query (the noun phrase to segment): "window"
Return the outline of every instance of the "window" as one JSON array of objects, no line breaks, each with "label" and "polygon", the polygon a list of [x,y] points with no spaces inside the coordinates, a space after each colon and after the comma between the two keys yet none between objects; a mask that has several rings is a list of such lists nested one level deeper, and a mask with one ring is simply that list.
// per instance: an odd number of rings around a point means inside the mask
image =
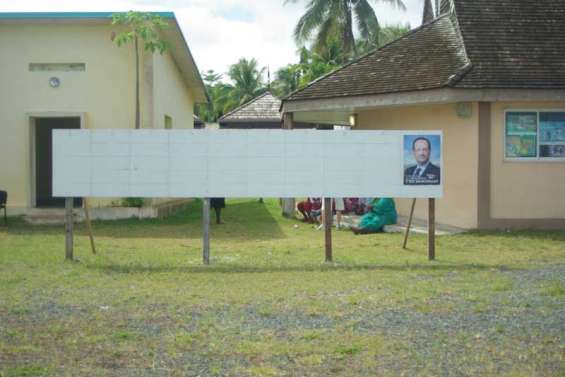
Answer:
[{"label": "window", "polygon": [[165,115],[164,120],[164,128],[169,130],[173,128],[173,121],[171,116]]},{"label": "window", "polygon": [[509,159],[565,159],[565,111],[507,111],[505,119],[505,157]]}]

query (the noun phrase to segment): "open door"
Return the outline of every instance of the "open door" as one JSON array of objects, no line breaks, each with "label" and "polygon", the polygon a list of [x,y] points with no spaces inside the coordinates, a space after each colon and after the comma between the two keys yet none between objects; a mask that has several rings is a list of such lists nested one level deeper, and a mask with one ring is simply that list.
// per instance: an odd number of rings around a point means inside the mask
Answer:
[{"label": "open door", "polygon": [[[52,157],[53,159],[52,140],[53,129],[80,129],[80,117],[62,117],[60,118],[35,118],[35,187],[36,207],[41,208],[63,208],[65,204],[65,198],[54,198],[52,194],[53,172]],[[75,198],[75,206],[82,206],[82,198]]]}]

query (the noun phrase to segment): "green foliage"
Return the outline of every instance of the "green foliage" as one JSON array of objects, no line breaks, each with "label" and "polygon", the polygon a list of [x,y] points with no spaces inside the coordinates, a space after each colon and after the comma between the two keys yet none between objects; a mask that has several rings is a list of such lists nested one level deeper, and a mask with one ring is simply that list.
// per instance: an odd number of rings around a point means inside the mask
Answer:
[{"label": "green foliage", "polygon": [[135,129],[141,128],[140,119],[140,95],[139,74],[140,70],[139,47],[140,38],[145,51],[152,53],[158,51],[161,55],[167,50],[169,46],[167,41],[161,38],[160,31],[168,26],[167,22],[163,20],[160,16],[150,13],[130,11],[126,13],[119,13],[113,14],[112,24],[122,26],[124,30],[118,33],[112,32],[112,39],[119,48],[125,44],[134,43],[135,52]]},{"label": "green foliage", "polygon": [[314,80],[338,68],[343,62],[343,56],[339,54],[339,49],[334,44],[333,48],[328,49],[322,53],[313,52],[304,47],[300,51],[300,62],[297,64],[290,64],[278,70],[275,74],[275,80],[272,85],[274,94],[280,97],[286,96],[292,92],[304,87]]},{"label": "green foliage", "polygon": [[232,86],[221,81],[222,75],[217,73],[212,70],[209,70],[202,74],[203,80],[211,102],[207,104],[198,104],[196,108],[196,113],[204,122],[214,122],[223,115],[228,107],[228,103],[230,98],[230,91],[232,90]]},{"label": "green foliage", "polygon": [[123,198],[122,201],[122,205],[125,207],[132,207],[139,208],[143,207],[144,203],[144,199],[142,198],[138,198],[131,197],[127,198]]},{"label": "green foliage", "polygon": [[302,70],[302,66],[299,64],[289,64],[281,68],[275,72],[275,79],[272,84],[271,87],[273,94],[281,98],[287,95],[292,92],[296,91],[300,86],[300,81],[303,74]]},{"label": "green foliage", "polygon": [[233,88],[230,92],[230,100],[229,107],[235,107],[247,102],[266,91],[266,88],[263,80],[263,76],[266,69],[258,67],[258,62],[254,59],[249,59],[242,58],[236,63],[230,66],[228,73],[229,78],[233,81]]},{"label": "green foliage", "polygon": [[[266,89],[262,79],[265,69],[259,69],[257,61],[253,59],[240,59],[237,63],[230,66],[228,76],[234,84],[227,84],[222,81],[222,75],[210,70],[202,74],[205,85],[212,103],[197,106],[196,113],[200,118],[207,122],[213,122],[229,111],[263,93]],[[343,52],[339,37],[328,37],[325,44],[320,44],[310,49],[304,46],[298,50],[299,62],[286,65],[276,71],[274,80],[271,85],[271,90],[275,96],[282,98],[299,89],[303,88],[313,81],[347,63],[352,56]],[[392,25],[378,28],[378,38],[368,39],[360,39],[356,45],[357,56],[367,53],[405,34],[409,29],[409,25]]]},{"label": "green foliage", "polygon": [[159,16],[148,12],[142,12],[130,11],[126,13],[117,13],[112,15],[112,24],[125,26],[126,30],[114,35],[113,40],[118,47],[134,42],[138,39],[142,41],[144,50],[153,53],[158,52],[162,55],[169,47],[168,42],[161,37],[160,31],[168,27],[168,23]]},{"label": "green foliage", "polygon": [[389,25],[379,28],[378,40],[370,39],[361,39],[356,43],[357,48],[357,52],[358,56],[364,55],[393,41],[401,37],[407,33],[411,29],[409,24],[401,25],[403,24],[397,24],[395,25]]},{"label": "green foliage", "polygon": [[[328,40],[325,46],[318,46],[318,49],[309,49],[305,47],[300,48],[299,52],[300,60],[298,64],[290,64],[279,69],[275,74],[275,80],[272,85],[273,92],[279,97],[283,97],[293,92],[306,86],[313,81],[326,74],[340,67],[348,62],[349,55],[343,53],[340,43],[334,38]],[[409,31],[409,25],[393,25],[380,28],[378,41],[364,40],[357,41],[357,56],[363,55],[400,37]]]},{"label": "green foliage", "polygon": [[[321,52],[334,41],[338,42],[343,55],[349,58],[357,56],[357,48],[355,38],[355,31],[359,35],[361,40],[366,40],[378,44],[380,26],[377,17],[369,0],[310,0],[303,15],[298,21],[293,33],[296,42],[300,47],[310,43],[314,51]],[[406,9],[402,0],[380,0],[378,1],[394,6],[402,10]],[[284,4],[295,3],[299,0],[286,0]]]},{"label": "green foliage", "polygon": [[233,84],[228,84],[221,81],[222,75],[210,70],[203,74],[203,80],[211,100],[210,104],[198,106],[196,112],[198,116],[205,121],[212,122],[216,120],[226,113],[247,102],[266,91],[267,89],[263,79],[266,68],[259,68],[258,63],[255,59],[248,59],[242,58],[237,63],[233,64],[229,67],[228,76]]}]

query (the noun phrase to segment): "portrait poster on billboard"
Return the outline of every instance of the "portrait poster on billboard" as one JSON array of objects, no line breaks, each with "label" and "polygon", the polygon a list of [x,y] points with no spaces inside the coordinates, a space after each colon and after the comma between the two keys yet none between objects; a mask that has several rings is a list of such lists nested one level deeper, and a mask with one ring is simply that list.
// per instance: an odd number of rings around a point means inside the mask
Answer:
[{"label": "portrait poster on billboard", "polygon": [[441,180],[442,157],[441,154],[441,135],[437,134],[427,134],[405,134],[403,137],[403,151],[404,185],[441,185]]}]

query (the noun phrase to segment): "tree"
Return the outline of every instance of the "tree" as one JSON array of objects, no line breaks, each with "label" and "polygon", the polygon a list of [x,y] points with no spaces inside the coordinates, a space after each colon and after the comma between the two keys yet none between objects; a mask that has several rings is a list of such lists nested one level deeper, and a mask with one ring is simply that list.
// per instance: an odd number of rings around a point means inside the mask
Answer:
[{"label": "tree", "polygon": [[263,79],[265,68],[258,68],[258,62],[254,59],[247,60],[248,59],[243,58],[229,67],[228,75],[233,82],[233,89],[231,90],[230,97],[231,102],[228,107],[236,107],[252,99],[266,91]]},{"label": "tree", "polygon": [[303,48],[300,53],[300,62],[302,74],[300,80],[299,86],[302,88],[318,78],[336,69],[344,63],[343,56],[339,49],[335,50],[330,47],[322,53],[318,53],[314,51]]},{"label": "tree", "polygon": [[232,86],[229,85],[222,82],[222,75],[211,70],[209,70],[202,75],[205,86],[210,98],[210,103],[206,104],[198,104],[196,108],[197,115],[205,122],[214,122],[223,115],[227,107],[226,104],[228,102]]},{"label": "tree", "polygon": [[357,45],[357,52],[359,56],[370,52],[375,49],[383,46],[399,38],[406,34],[410,29],[410,25],[408,24],[404,25],[399,24],[395,25],[391,25],[385,26],[380,28],[379,33],[379,37],[377,41],[371,40],[359,40],[356,45]]},{"label": "tree", "polygon": [[272,84],[272,90],[274,94],[280,98],[284,97],[300,88],[300,81],[302,74],[302,68],[300,64],[289,64],[283,67],[276,71],[275,75],[275,79]]},{"label": "tree", "polygon": [[126,44],[133,43],[135,51],[135,94],[136,98],[135,111],[135,129],[140,129],[140,105],[139,74],[140,67],[139,58],[139,44],[140,39],[146,52],[154,53],[157,51],[162,54],[168,49],[168,45],[167,41],[161,38],[160,31],[168,27],[167,22],[157,15],[152,13],[130,11],[126,13],[119,13],[113,14],[112,24],[125,26],[125,30],[117,34],[112,33],[112,39],[118,47]]},{"label": "tree", "polygon": [[[320,52],[328,45],[328,41],[333,38],[340,42],[340,46],[344,55],[349,57],[357,55],[354,32],[357,31],[361,39],[367,40],[378,41],[380,27],[375,13],[369,0],[309,0],[306,11],[297,24],[294,31],[294,37],[297,44],[301,47],[308,42],[312,42],[313,51]],[[389,4],[405,10],[405,6],[402,0],[372,0]],[[285,4],[297,2],[299,0],[285,0]],[[315,38],[311,38],[313,33],[317,34]]]}]

